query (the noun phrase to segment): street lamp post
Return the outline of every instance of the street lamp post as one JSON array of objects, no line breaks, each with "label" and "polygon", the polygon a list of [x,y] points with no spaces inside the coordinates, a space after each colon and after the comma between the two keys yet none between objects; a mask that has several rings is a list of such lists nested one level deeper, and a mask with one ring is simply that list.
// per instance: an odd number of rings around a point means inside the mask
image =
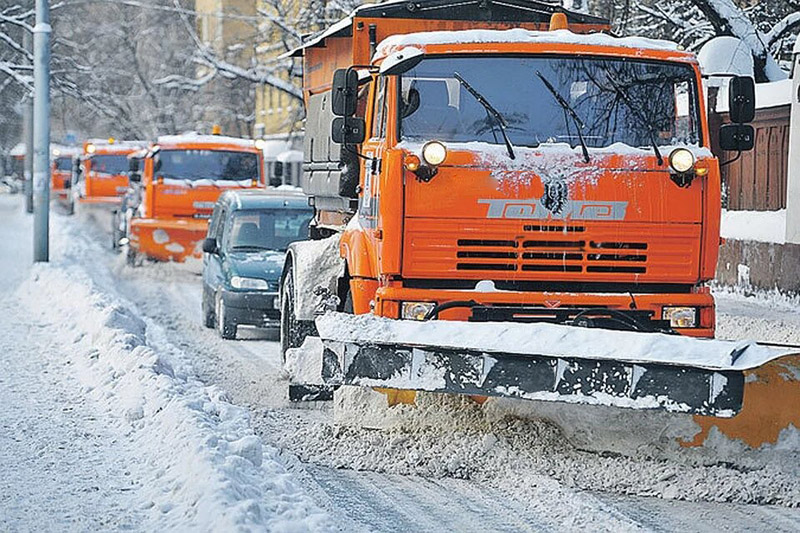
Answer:
[{"label": "street lamp post", "polygon": [[33,185],[34,199],[34,262],[49,262],[49,203],[50,101],[49,94],[50,40],[49,8],[47,0],[36,0],[36,23],[33,30],[34,44],[34,123],[33,127],[34,137]]}]

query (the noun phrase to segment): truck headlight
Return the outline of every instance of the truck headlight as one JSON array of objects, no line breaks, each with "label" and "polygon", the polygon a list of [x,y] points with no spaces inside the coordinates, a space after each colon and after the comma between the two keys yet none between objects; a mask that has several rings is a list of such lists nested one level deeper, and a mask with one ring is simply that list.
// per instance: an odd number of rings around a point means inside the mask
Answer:
[{"label": "truck headlight", "polygon": [[231,286],[237,289],[255,289],[264,290],[269,288],[268,282],[262,279],[236,276],[231,277]]},{"label": "truck headlight", "polygon": [[423,320],[429,311],[430,311],[436,306],[436,302],[403,302],[401,309],[401,319],[419,320]]},{"label": "truck headlight", "polygon": [[677,148],[670,153],[669,158],[669,164],[675,172],[682,174],[688,172],[693,168],[695,161],[693,153],[685,148]]},{"label": "truck headlight", "polygon": [[697,326],[697,320],[698,312],[697,308],[691,307],[664,307],[662,310],[662,319],[670,321],[670,327],[675,328],[692,328]]},{"label": "truck headlight", "polygon": [[437,166],[443,163],[446,158],[447,152],[445,147],[441,142],[435,141],[429,141],[422,148],[422,157],[426,163],[433,166]]}]

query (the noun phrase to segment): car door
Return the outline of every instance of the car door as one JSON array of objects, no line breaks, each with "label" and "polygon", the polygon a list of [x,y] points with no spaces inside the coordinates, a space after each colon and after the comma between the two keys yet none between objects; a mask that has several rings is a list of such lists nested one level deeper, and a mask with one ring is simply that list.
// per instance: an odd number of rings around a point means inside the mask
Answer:
[{"label": "car door", "polygon": [[227,222],[229,211],[225,205],[216,204],[209,226],[207,237],[217,239],[218,252],[213,254],[209,253],[204,253],[204,266],[203,271],[204,293],[204,297],[207,298],[207,303],[211,303],[214,295],[222,283],[222,263],[223,259],[222,248],[222,236]]}]

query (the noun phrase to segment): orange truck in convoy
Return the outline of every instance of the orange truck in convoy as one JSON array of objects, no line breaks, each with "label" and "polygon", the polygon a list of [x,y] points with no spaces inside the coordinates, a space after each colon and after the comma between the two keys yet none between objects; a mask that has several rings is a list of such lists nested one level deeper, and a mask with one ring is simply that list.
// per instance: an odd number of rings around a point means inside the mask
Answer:
[{"label": "orange truck in convoy", "polygon": [[83,144],[82,165],[81,173],[82,178],[78,193],[79,204],[83,206],[94,206],[112,210],[119,208],[122,198],[129,186],[128,175],[128,164],[127,155],[146,146],[146,142],[138,141],[120,141],[110,138],[106,140],[100,139],[89,139]]},{"label": "orange truck in convoy", "polygon": [[140,184],[140,204],[128,206],[127,235],[128,261],[135,264],[141,256],[161,261],[184,261],[188,256],[202,257],[201,246],[215,202],[222,191],[232,188],[265,188],[263,155],[258,141],[215,135],[186,134],[160,137],[148,150],[143,159],[131,158],[131,178]]},{"label": "orange truck in convoy", "polygon": [[52,149],[51,168],[51,198],[66,207],[69,214],[73,212],[72,184],[76,161],[80,153],[80,149],[71,147],[59,146]]},{"label": "orange truck in convoy", "polygon": [[[310,240],[291,245],[281,281],[282,347],[295,384],[363,385],[393,389],[392,398],[409,401],[417,390],[562,402],[554,418],[562,420],[568,403],[664,410],[690,416],[684,445],[700,445],[716,431],[754,447],[776,442],[781,431],[798,424],[800,360],[795,356],[713,340],[715,329],[715,304],[707,283],[714,278],[720,235],[720,162],[713,156],[701,75],[696,57],[669,42],[609,35],[607,21],[530,0],[471,3],[448,0],[365,5],[294,52],[303,62],[306,121],[303,187],[316,211]],[[719,131],[721,147],[738,151],[752,149],[754,101],[752,78],[734,78],[729,86],[733,121]],[[460,328],[453,321],[469,321],[473,327]],[[504,338],[515,342],[499,350]],[[308,368],[320,371],[310,381]]]}]

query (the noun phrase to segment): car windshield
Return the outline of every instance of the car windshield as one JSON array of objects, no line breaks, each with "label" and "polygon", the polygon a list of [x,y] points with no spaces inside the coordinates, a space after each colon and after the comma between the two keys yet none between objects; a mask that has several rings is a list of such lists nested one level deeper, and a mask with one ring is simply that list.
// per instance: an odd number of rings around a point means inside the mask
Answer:
[{"label": "car windshield", "polygon": [[259,161],[256,153],[236,151],[214,150],[161,150],[154,157],[156,167],[155,174],[160,177],[193,181],[205,179],[237,181],[259,179],[260,175]]},{"label": "car windshield", "polygon": [[227,246],[227,251],[242,251],[265,250],[285,251],[290,243],[308,238],[308,229],[313,213],[308,209],[256,209],[252,210],[241,210],[234,213],[229,232]]},{"label": "car windshield", "polygon": [[60,157],[55,160],[55,168],[58,170],[71,170],[72,166],[72,162],[71,158],[67,157]]},{"label": "car windshield", "polygon": [[579,127],[587,147],[599,148],[618,143],[645,148],[654,145],[700,144],[699,121],[695,75],[691,66],[679,63],[607,58],[603,57],[513,56],[471,57],[434,57],[426,59],[402,76],[400,106],[400,138],[421,141],[433,139],[454,142],[478,141],[502,145],[504,141],[497,119],[465,88],[464,80],[498,112],[507,125],[506,131],[512,145],[533,147],[548,143],[567,143],[573,147],[580,146]]},{"label": "car windshield", "polygon": [[129,167],[127,157],[126,155],[96,155],[90,158],[91,172],[95,172],[112,175],[120,175],[127,174]]}]

